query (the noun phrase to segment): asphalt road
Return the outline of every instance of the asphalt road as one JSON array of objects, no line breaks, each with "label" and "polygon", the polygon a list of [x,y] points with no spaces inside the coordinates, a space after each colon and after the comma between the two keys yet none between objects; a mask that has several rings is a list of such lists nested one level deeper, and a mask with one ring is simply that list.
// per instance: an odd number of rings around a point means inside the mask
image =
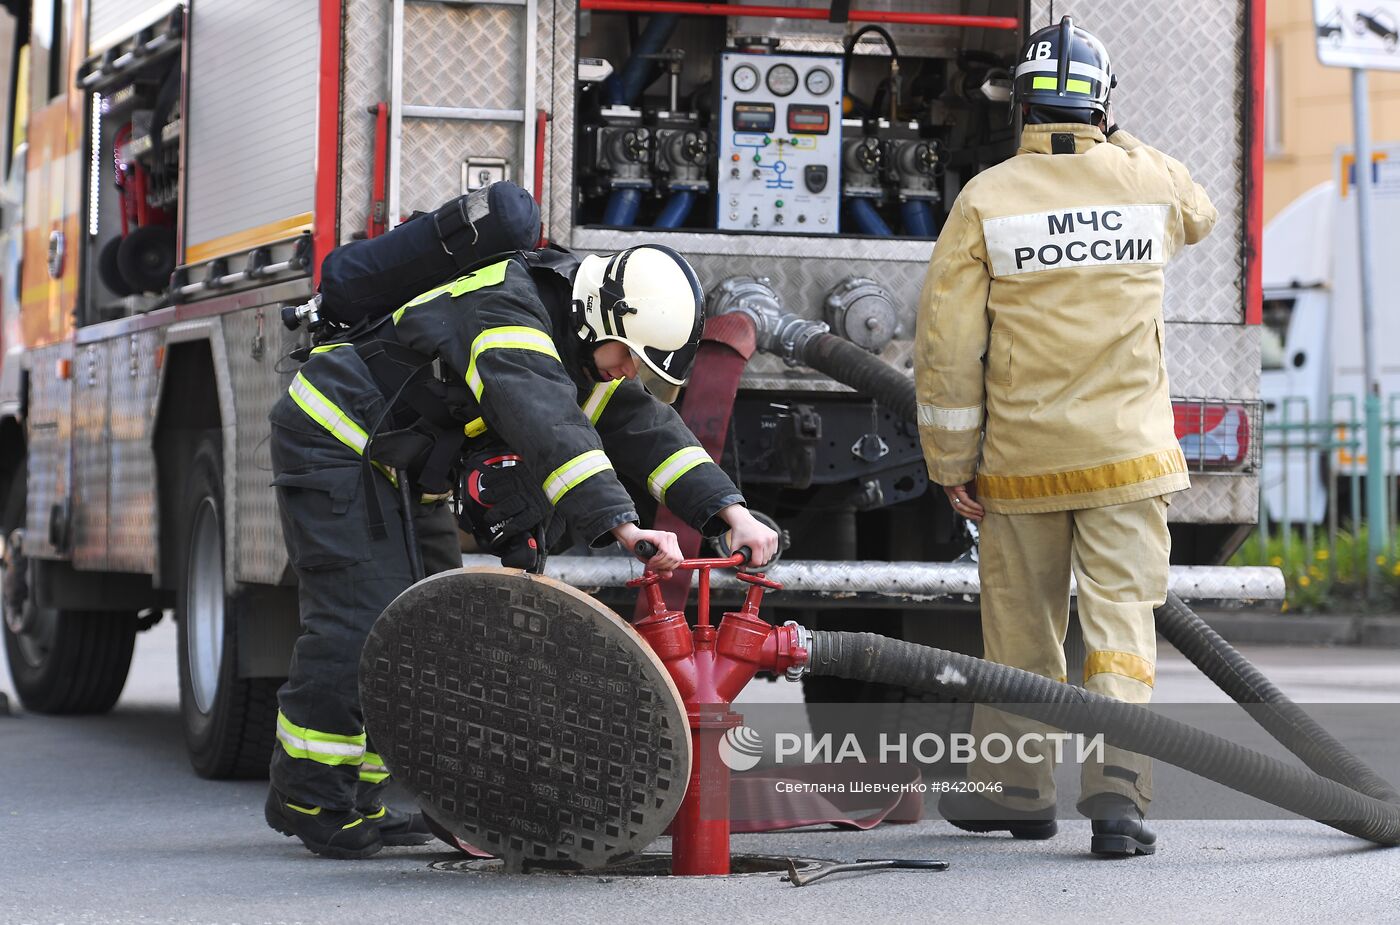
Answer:
[{"label": "asphalt road", "polygon": [[[795,890],[772,875],[695,879],[517,876],[456,870],[458,857],[433,847],[390,849],[368,862],[318,860],[265,827],[260,815],[265,783],[214,783],[196,779],[185,760],[176,710],[174,634],[168,622],[140,638],[129,686],[115,711],[107,717],[59,719],[28,715],[0,718],[0,923],[57,922],[259,922],[430,923],[747,921],[936,922],[1393,922],[1400,918],[1400,856],[1306,821],[1161,822],[1162,849],[1155,857],[1109,862],[1087,856],[1088,822],[1068,821],[1050,842],[1017,842],[1004,837],[960,835],[939,819],[864,832],[815,831],[734,837],[734,851],[850,860],[859,857],[945,857],[954,865],[946,873],[882,873],[844,876]],[[1296,700],[1400,702],[1400,650],[1252,648],[1246,652]],[[1158,700],[1198,702],[1222,699],[1184,661],[1164,653],[1157,689]],[[762,685],[758,696],[791,700],[792,687]],[[13,694],[13,685],[0,666],[0,689]]]}]

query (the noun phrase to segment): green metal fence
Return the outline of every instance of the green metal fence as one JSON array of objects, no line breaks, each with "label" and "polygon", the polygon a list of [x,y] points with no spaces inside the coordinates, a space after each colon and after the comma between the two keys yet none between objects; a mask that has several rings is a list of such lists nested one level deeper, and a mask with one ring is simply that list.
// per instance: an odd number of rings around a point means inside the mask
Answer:
[{"label": "green metal fence", "polygon": [[1291,397],[1266,404],[1260,472],[1260,519],[1257,531],[1234,561],[1242,564],[1279,565],[1289,577],[1290,601],[1318,605],[1328,596],[1360,596],[1373,602],[1400,589],[1400,552],[1396,543],[1397,501],[1400,497],[1400,393],[1387,397],[1383,422],[1385,534],[1391,540],[1379,557],[1368,554],[1365,490],[1365,419],[1360,395],[1332,395],[1320,410],[1304,397]]}]

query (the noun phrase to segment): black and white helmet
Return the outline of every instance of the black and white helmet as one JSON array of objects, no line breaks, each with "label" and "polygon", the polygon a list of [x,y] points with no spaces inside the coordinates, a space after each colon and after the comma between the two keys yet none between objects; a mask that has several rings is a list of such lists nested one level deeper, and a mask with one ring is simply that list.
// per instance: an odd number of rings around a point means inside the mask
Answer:
[{"label": "black and white helmet", "polygon": [[1078,109],[1106,113],[1111,90],[1116,83],[1106,48],[1101,41],[1087,31],[1074,26],[1070,16],[1064,16],[1059,24],[1038,30],[1028,38],[1014,73],[1013,102],[1019,105],[1043,106],[1058,109]]},{"label": "black and white helmet", "polygon": [[614,339],[628,346],[641,362],[640,375],[647,390],[669,402],[687,381],[693,366],[703,325],[704,293],[694,269],[677,251],[663,245],[647,244],[627,249],[611,256],[586,256],[573,283],[573,299],[579,336],[590,345]]}]

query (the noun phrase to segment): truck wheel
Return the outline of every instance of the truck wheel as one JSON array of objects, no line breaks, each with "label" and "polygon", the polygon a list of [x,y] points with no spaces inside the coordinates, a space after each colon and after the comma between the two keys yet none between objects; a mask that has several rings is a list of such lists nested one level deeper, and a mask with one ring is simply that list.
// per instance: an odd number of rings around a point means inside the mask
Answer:
[{"label": "truck wheel", "polygon": [[200,776],[212,779],[265,777],[274,742],[278,679],[238,677],[238,622],[243,598],[228,592],[225,581],[224,511],[221,454],[215,439],[209,436],[199,443],[190,468],[180,520],[184,554],[177,596],[179,672],[181,710],[191,764]]},{"label": "truck wheel", "polygon": [[168,226],[146,225],[134,229],[122,239],[117,252],[117,266],[119,273],[133,292],[162,292],[169,285],[171,273],[175,270],[175,230]]},{"label": "truck wheel", "polygon": [[91,714],[109,711],[119,698],[127,677],[138,625],[135,613],[67,610],[37,607],[30,594],[16,595],[13,581],[33,570],[23,553],[20,535],[24,521],[26,480],[21,473],[11,483],[3,515],[4,555],[0,559],[0,608],[3,612],[4,643],[10,672],[22,705],[31,712],[47,714]]}]

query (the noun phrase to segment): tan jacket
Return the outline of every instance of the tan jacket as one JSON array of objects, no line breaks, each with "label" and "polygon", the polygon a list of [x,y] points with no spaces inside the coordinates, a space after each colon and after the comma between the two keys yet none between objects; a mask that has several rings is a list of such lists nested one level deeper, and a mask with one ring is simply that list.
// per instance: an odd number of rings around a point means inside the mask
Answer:
[{"label": "tan jacket", "polygon": [[1185,244],[1194,244],[1208,235],[1218,216],[1204,191],[1179,162],[1117,130],[1108,144],[1099,129],[1080,124],[1026,126],[1017,156],[974,177],[957,198],[934,250],[920,302],[916,348],[919,429],[931,480],[948,487],[976,479],[978,498],[990,512],[1013,513],[1069,510],[1123,503],[1185,489],[1190,483],[1174,429],[1163,350],[1163,265]]}]

